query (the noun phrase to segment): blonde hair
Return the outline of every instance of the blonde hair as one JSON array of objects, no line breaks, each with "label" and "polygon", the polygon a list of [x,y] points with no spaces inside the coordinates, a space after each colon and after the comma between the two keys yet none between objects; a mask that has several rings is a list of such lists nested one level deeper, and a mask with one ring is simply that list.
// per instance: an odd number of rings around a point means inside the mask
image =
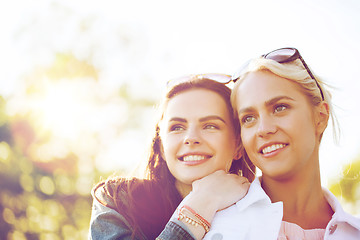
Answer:
[{"label": "blonde hair", "polygon": [[[313,106],[317,106],[323,101],[327,103],[329,108],[329,113],[331,120],[333,129],[334,138],[337,142],[339,133],[338,123],[333,109],[333,105],[331,101],[332,95],[324,86],[329,86],[317,76],[314,77],[317,79],[312,79],[299,58],[293,61],[284,63],[279,63],[273,60],[261,57],[250,60],[248,64],[244,68],[240,70],[240,76],[234,85],[231,97],[233,108],[236,113],[238,108],[236,99],[237,97],[237,92],[239,87],[242,82],[250,72],[263,71],[261,70],[269,71],[276,75],[287,79],[293,82],[299,86],[301,91],[307,96],[310,102]],[[323,94],[324,99],[322,99],[321,91]],[[317,85],[315,81],[317,81]]]}]

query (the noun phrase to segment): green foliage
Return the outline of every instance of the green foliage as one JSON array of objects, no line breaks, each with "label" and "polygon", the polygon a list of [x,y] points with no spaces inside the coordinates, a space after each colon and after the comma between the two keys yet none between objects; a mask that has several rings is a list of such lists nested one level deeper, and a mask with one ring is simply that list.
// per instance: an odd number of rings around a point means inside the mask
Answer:
[{"label": "green foliage", "polygon": [[[0,162],[0,186],[1,190],[0,195],[0,239],[86,239],[91,208],[91,198],[89,194],[83,195],[76,191],[68,190],[77,183],[79,176],[75,175],[69,176],[64,173],[51,172],[46,172],[38,167],[27,158],[6,142],[2,141],[0,144],[1,153]],[[65,178],[67,185],[62,187]]]},{"label": "green foliage", "polygon": [[351,213],[356,215],[360,214],[360,161],[360,157],[349,164],[345,166],[343,172],[342,176],[334,181],[330,186],[330,191],[340,199],[344,205],[345,208]]},{"label": "green foliage", "polygon": [[[126,85],[112,95],[96,95],[100,83],[97,81],[98,75],[96,69],[84,61],[80,61],[70,54],[57,54],[53,65],[47,68],[39,68],[24,78],[24,90],[13,98],[5,99],[0,96],[0,239],[41,239],[86,239],[88,234],[92,200],[90,193],[94,183],[115,173],[100,172],[96,167],[96,157],[100,150],[110,140],[103,137],[102,132],[113,132],[119,126],[118,134],[127,127],[138,128],[141,120],[137,118],[145,108],[150,108],[154,105],[151,100],[134,98],[129,94]],[[100,127],[88,128],[78,132],[70,131],[66,138],[55,134],[56,127],[62,127],[64,131],[68,130],[76,119],[74,115],[83,108],[95,107],[96,111],[107,104],[113,106],[114,111],[124,110],[124,114],[120,116],[123,121],[117,125],[100,124]],[[62,86],[66,94],[58,96],[65,99],[70,97],[68,86],[72,84],[78,84],[79,90],[83,90],[80,86],[88,86],[87,90],[82,92],[83,99],[72,98],[78,101],[79,107],[74,111],[66,111],[72,108],[62,98],[54,105],[49,104],[44,112],[38,112],[39,108],[48,102],[41,97],[48,96],[49,86]],[[16,100],[15,108],[22,104],[27,107],[31,99],[34,104],[29,107],[20,108],[16,114],[8,116],[6,111],[7,103]],[[58,118],[50,118],[50,120],[56,120],[61,124],[50,127],[40,121],[45,115],[58,114]],[[71,106],[77,102],[69,102]],[[92,119],[97,115],[90,115]],[[78,125],[72,130],[77,130]]]},{"label": "green foliage", "polygon": [[81,61],[77,59],[71,54],[57,53],[55,59],[54,64],[49,68],[44,71],[45,75],[51,79],[66,78],[77,78],[90,77],[98,80],[98,75],[96,70],[93,65],[91,65],[85,61]]}]

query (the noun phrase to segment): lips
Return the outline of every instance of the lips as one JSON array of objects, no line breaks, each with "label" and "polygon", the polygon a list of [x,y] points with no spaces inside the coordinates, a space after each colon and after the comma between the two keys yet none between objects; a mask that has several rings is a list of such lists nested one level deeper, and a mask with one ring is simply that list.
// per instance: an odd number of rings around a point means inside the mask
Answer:
[{"label": "lips", "polygon": [[274,152],[280,149],[286,148],[285,147],[289,144],[279,143],[273,143],[271,144],[266,144],[265,146],[261,147],[259,152],[262,154],[269,154]]}]

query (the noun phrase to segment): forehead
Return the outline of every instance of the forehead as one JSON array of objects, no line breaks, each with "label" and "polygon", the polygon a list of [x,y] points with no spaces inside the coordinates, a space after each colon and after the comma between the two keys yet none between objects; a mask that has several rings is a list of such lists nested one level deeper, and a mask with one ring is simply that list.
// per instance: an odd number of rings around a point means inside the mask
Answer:
[{"label": "forehead", "polygon": [[282,96],[288,96],[292,98],[296,97],[299,98],[305,98],[305,96],[300,89],[298,85],[290,80],[276,75],[268,71],[257,71],[255,72],[250,72],[243,80],[239,86],[237,90],[236,100],[238,108],[253,104],[262,102],[267,101],[275,97]]},{"label": "forehead", "polygon": [[180,93],[169,99],[167,106],[164,113],[164,118],[169,117],[177,116],[178,117],[185,117],[189,115],[196,116],[211,115],[215,114],[220,115],[228,115],[230,111],[226,104],[224,99],[217,93],[213,91],[205,89],[191,89]]}]

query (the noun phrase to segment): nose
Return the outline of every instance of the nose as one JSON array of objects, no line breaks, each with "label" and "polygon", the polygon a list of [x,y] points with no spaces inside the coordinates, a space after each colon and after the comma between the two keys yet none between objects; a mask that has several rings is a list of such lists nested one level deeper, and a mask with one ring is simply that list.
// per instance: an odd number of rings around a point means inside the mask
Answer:
[{"label": "nose", "polygon": [[193,128],[189,128],[184,138],[184,144],[187,145],[199,145],[201,142],[201,138],[197,130]]},{"label": "nose", "polygon": [[272,135],[277,132],[277,128],[274,120],[270,117],[266,116],[263,116],[259,118],[257,131],[257,135],[260,137],[264,138]]},{"label": "nose", "polygon": [[184,145],[189,145],[200,144],[200,142],[196,139],[187,138],[188,139],[185,139],[184,143],[186,144]]}]

